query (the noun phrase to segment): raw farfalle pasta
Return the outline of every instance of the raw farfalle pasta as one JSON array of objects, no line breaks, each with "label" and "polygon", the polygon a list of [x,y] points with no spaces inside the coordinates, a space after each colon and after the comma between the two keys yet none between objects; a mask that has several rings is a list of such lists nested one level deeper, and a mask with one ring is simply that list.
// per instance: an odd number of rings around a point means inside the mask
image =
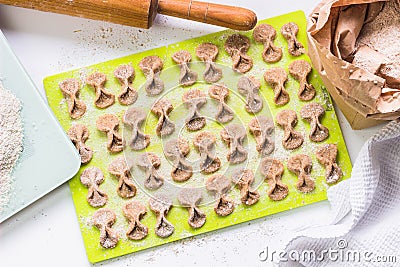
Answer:
[{"label": "raw farfalle pasta", "polygon": [[160,159],[156,154],[149,152],[150,153],[145,153],[139,156],[137,159],[136,165],[140,168],[145,171],[145,175],[144,184],[145,187],[152,190],[160,188],[163,184],[164,183],[164,179],[157,171],[161,164],[161,160]]},{"label": "raw farfalle pasta", "polygon": [[215,84],[211,86],[210,87],[208,91],[210,97],[219,101],[219,104],[217,113],[215,117],[216,120],[221,123],[226,123],[234,119],[234,112],[229,107],[226,103],[227,99],[229,95],[229,90],[225,85],[221,84]]},{"label": "raw farfalle pasta", "polygon": [[99,72],[95,72],[87,77],[86,82],[86,83],[94,88],[95,92],[95,98],[94,103],[96,107],[103,109],[108,107],[114,104],[115,102],[115,95],[109,92],[105,89],[105,84],[107,80],[107,78],[105,74]]},{"label": "raw farfalle pasta", "polygon": [[285,105],[290,101],[290,97],[289,94],[285,88],[285,84],[288,78],[288,76],[284,68],[277,67],[273,68],[267,69],[264,75],[264,78],[268,85],[272,87],[274,92],[274,103],[279,106],[281,106]]},{"label": "raw farfalle pasta", "polygon": [[221,216],[226,216],[230,214],[234,211],[234,201],[226,195],[231,187],[231,180],[225,176],[220,174],[214,174],[207,179],[205,185],[206,183],[206,189],[216,196],[217,200],[214,209],[215,213]]},{"label": "raw farfalle pasta", "polygon": [[284,132],[282,141],[282,145],[285,149],[290,150],[296,149],[297,148],[301,146],[304,140],[303,135],[300,133],[294,130],[294,128],[297,124],[298,121],[296,112],[292,110],[281,110],[276,116],[276,121],[279,126],[283,128]]},{"label": "raw farfalle pasta", "polygon": [[81,100],[79,100],[79,98],[80,84],[78,80],[74,79],[66,79],[59,84],[59,87],[63,94],[63,95],[67,102],[69,115],[73,119],[78,119],[82,117],[85,113],[86,111],[86,104]]},{"label": "raw farfalle pasta", "polygon": [[67,134],[79,153],[81,158],[81,163],[84,164],[88,163],[92,158],[93,156],[93,150],[85,144],[85,143],[89,137],[89,131],[85,125],[79,124],[75,124],[69,129]]},{"label": "raw farfalle pasta", "polygon": [[206,220],[206,214],[197,207],[200,203],[202,199],[202,194],[200,189],[192,188],[183,188],[179,194],[178,197],[179,202],[185,207],[187,207],[189,214],[188,223],[191,227],[196,229],[201,227],[205,224]]},{"label": "raw farfalle pasta", "polygon": [[259,116],[253,118],[248,125],[250,133],[254,136],[257,144],[256,148],[259,153],[263,156],[267,156],[273,152],[275,148],[275,144],[273,139],[274,129],[274,124],[272,120],[264,116]]},{"label": "raw farfalle pasta", "polygon": [[185,119],[186,124],[186,128],[191,131],[196,131],[202,129],[206,124],[206,118],[200,114],[200,108],[204,106],[207,101],[205,93],[197,89],[191,89],[185,92],[182,97],[183,102],[188,111],[189,116]]},{"label": "raw farfalle pasta", "polygon": [[148,227],[142,224],[140,221],[144,216],[147,212],[147,209],[141,202],[137,201],[130,201],[123,206],[122,210],[124,215],[127,219],[129,222],[128,230],[126,233],[126,235],[129,239],[134,240],[141,240],[145,238],[148,234]]},{"label": "raw farfalle pasta", "polygon": [[150,136],[146,134],[143,133],[140,129],[141,125],[142,125],[146,118],[146,114],[143,110],[139,108],[132,107],[128,109],[127,109],[124,114],[123,119],[124,124],[128,125],[129,129],[130,127],[132,132],[130,139],[129,138],[128,143],[132,150],[141,150],[147,147],[150,143]]},{"label": "raw farfalle pasta", "polygon": [[114,71],[114,76],[117,78],[121,85],[121,91],[119,95],[118,96],[118,101],[123,105],[130,105],[136,102],[138,95],[137,91],[133,87],[132,83],[134,78],[135,78],[135,73],[134,69],[131,65],[127,64],[125,64],[118,66]]},{"label": "raw farfalle pasta", "polygon": [[289,191],[287,185],[283,184],[282,180],[282,176],[284,172],[284,168],[283,164],[279,160],[270,158],[265,158],[261,161],[260,168],[260,172],[264,175],[269,187],[267,191],[268,196],[271,200],[278,201],[282,200],[287,197]]},{"label": "raw farfalle pasta", "polygon": [[107,148],[110,152],[114,153],[118,153],[124,149],[124,144],[123,140],[121,136],[118,132],[119,124],[119,120],[117,116],[112,114],[106,114],[99,117],[96,122],[96,126],[98,130],[106,133],[107,137]]},{"label": "raw farfalle pasta", "polygon": [[253,205],[259,201],[260,196],[257,190],[252,190],[251,187],[254,182],[254,174],[251,170],[247,169],[240,169],[236,171],[235,171],[232,176],[232,180],[239,189],[240,190],[241,202],[245,205],[249,206]]},{"label": "raw farfalle pasta", "polygon": [[165,156],[172,161],[172,165],[173,167],[171,172],[171,176],[174,181],[178,182],[182,182],[186,181],[192,177],[193,171],[192,167],[185,157],[189,154],[190,149],[188,141],[182,138],[174,139],[170,140],[165,144],[164,149]]},{"label": "raw farfalle pasta", "polygon": [[332,184],[337,182],[343,175],[343,173],[341,169],[338,165],[336,161],[338,150],[337,145],[335,144],[324,144],[319,147],[316,152],[316,156],[318,160],[325,168],[325,175],[326,181],[328,184]]},{"label": "raw farfalle pasta", "polygon": [[199,45],[196,49],[196,55],[199,59],[205,63],[205,70],[203,74],[203,76],[204,80],[208,83],[214,83],[218,81],[222,78],[222,69],[218,68],[215,62],[217,56],[219,52],[219,50],[217,46],[211,43],[204,43]]},{"label": "raw farfalle pasta", "polygon": [[280,61],[282,57],[282,49],[274,45],[274,41],[276,38],[276,31],[271,25],[267,24],[260,24],[254,28],[253,33],[253,37],[256,42],[260,42],[264,45],[264,49],[262,53],[262,57],[265,62],[270,63],[274,63]]},{"label": "raw farfalle pasta", "polygon": [[246,77],[248,76],[243,76],[239,79],[238,83],[237,88],[240,94],[244,96],[246,99],[245,108],[247,112],[252,113],[257,113],[262,110],[263,107],[263,103],[262,99],[259,94],[259,90],[261,85],[259,81],[259,80],[252,76]]},{"label": "raw farfalle pasta", "polygon": [[307,78],[312,69],[310,64],[307,61],[303,60],[294,60],[289,66],[289,73],[298,81],[299,81],[300,86],[299,84],[298,96],[300,100],[304,101],[308,101],[313,99],[316,93],[315,89],[312,84],[308,83]]},{"label": "raw farfalle pasta", "polygon": [[214,134],[210,132],[205,131],[197,134],[193,140],[193,144],[200,154],[200,168],[201,172],[208,174],[213,173],[219,170],[221,166],[221,161],[215,154],[215,148],[214,150],[216,139]]},{"label": "raw farfalle pasta", "polygon": [[159,95],[164,89],[164,82],[161,80],[160,75],[161,71],[163,67],[163,63],[161,59],[157,56],[148,56],[144,58],[139,62],[139,67],[142,71],[143,73],[146,77],[146,81],[144,87],[147,94],[147,95],[152,96]]},{"label": "raw farfalle pasta", "polygon": [[114,211],[110,209],[104,208],[98,210],[93,214],[92,218],[92,222],[95,227],[99,229],[100,233],[100,245],[104,248],[108,249],[109,248],[114,248],[117,244],[119,240],[119,236],[118,236],[117,232],[112,229],[112,225],[115,223],[116,219],[116,215]]},{"label": "raw farfalle pasta", "polygon": [[167,99],[166,98],[162,98],[162,99],[156,101],[151,108],[152,113],[154,113],[158,118],[158,122],[156,128],[156,132],[158,136],[164,136],[172,134],[175,130],[175,125],[173,122],[169,117],[169,115],[173,109],[173,106],[171,102]]},{"label": "raw farfalle pasta", "polygon": [[248,153],[243,144],[246,136],[246,132],[245,128],[241,125],[237,124],[230,124],[224,128],[220,133],[222,140],[229,146],[230,150],[227,156],[227,160],[232,164],[236,164],[244,162],[247,159]]},{"label": "raw farfalle pasta", "polygon": [[288,45],[288,52],[293,56],[299,56],[306,52],[305,51],[304,47],[297,39],[297,34],[299,30],[298,26],[296,23],[290,22],[282,26],[281,31],[282,34],[287,41]]},{"label": "raw farfalle pasta", "polygon": [[311,178],[312,162],[311,158],[307,155],[303,154],[293,155],[288,161],[287,164],[288,171],[289,170],[294,173],[298,176],[298,180],[296,184],[296,188],[301,192],[304,193],[308,193],[314,190],[315,188],[315,183],[313,179]]},{"label": "raw farfalle pasta", "polygon": [[232,67],[233,70],[242,73],[246,73],[251,69],[253,65],[253,61],[251,57],[246,54],[250,47],[250,42],[249,38],[243,35],[239,34],[234,34],[229,36],[226,41],[224,47],[226,51],[231,57],[233,62]]},{"label": "raw farfalle pasta", "polygon": [[100,207],[104,206],[107,202],[108,198],[108,195],[103,191],[99,188],[100,184],[104,181],[104,176],[100,169],[96,167],[89,167],[82,172],[80,176],[80,180],[82,184],[88,188],[88,193],[86,198],[89,205],[96,208],[96,207]]},{"label": "raw farfalle pasta", "polygon": [[137,189],[135,185],[132,180],[131,172],[130,171],[132,166],[123,158],[125,157],[119,157],[117,158],[111,162],[108,168],[109,173],[113,175],[119,180],[117,190],[118,195],[122,197],[123,198],[131,198],[135,196],[136,194]]},{"label": "raw farfalle pasta", "polygon": [[198,74],[189,68],[189,63],[191,60],[191,55],[188,51],[184,50],[182,50],[173,54],[172,58],[175,63],[179,64],[180,70],[179,84],[182,86],[188,86],[192,85],[197,81],[198,75]]},{"label": "raw farfalle pasta", "polygon": [[325,111],[322,105],[313,102],[302,107],[301,111],[300,112],[301,117],[306,120],[310,123],[310,130],[309,137],[311,141],[316,142],[321,142],[325,140],[329,137],[329,130],[325,126],[320,123],[320,118],[324,115]]},{"label": "raw farfalle pasta", "polygon": [[155,227],[155,234],[160,237],[165,238],[173,234],[175,228],[174,227],[171,222],[169,222],[166,218],[167,215],[169,211],[172,207],[172,202],[170,198],[165,195],[161,194],[157,194],[157,195],[151,198],[149,202],[149,206],[151,210],[156,214],[157,220]]}]

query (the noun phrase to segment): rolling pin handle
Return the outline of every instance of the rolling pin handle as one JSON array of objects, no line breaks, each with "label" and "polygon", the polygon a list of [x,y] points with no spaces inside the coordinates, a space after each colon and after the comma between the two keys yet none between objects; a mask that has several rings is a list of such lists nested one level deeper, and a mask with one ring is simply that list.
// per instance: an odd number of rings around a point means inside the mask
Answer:
[{"label": "rolling pin handle", "polygon": [[236,30],[241,30],[245,31],[253,29],[257,22],[257,15],[252,11],[244,8],[197,1],[189,0],[159,0],[158,5],[157,12],[161,14],[195,21],[230,28]]},{"label": "rolling pin handle", "polygon": [[237,30],[250,30],[255,26],[257,19],[255,13],[247,9],[243,8],[189,0],[96,0],[13,0],[0,0],[0,4],[4,4],[50,12],[98,20],[102,20],[125,25],[144,28],[150,28],[157,13],[210,24],[231,28]]}]

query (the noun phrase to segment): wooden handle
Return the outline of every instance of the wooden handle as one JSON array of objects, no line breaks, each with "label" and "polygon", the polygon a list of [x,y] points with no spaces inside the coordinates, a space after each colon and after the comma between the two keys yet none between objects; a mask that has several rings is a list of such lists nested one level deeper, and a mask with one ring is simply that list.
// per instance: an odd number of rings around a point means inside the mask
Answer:
[{"label": "wooden handle", "polygon": [[163,14],[201,22],[230,28],[238,30],[249,30],[253,28],[257,22],[257,18],[254,12],[244,8],[187,0],[88,0],[0,0],[0,4],[3,4],[55,13],[63,14],[91,19],[107,21],[119,24],[144,28],[149,28],[152,24],[157,12]]},{"label": "wooden handle", "polygon": [[106,21],[115,23],[125,25],[143,28],[150,28],[156,14],[157,0],[85,0],[0,0],[0,4],[3,4],[49,12],[81,17],[90,19]]},{"label": "wooden handle", "polygon": [[250,10],[243,8],[210,3],[187,0],[158,0],[158,13],[175,17],[206,23],[238,30],[244,30],[244,31],[253,29],[257,22],[257,17],[255,13]]}]

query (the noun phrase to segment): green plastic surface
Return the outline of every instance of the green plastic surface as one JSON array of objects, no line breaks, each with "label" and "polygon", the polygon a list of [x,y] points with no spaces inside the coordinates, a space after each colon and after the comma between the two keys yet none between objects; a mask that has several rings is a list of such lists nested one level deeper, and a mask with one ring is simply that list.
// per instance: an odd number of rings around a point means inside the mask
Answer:
[{"label": "green plastic surface", "polygon": [[[166,83],[166,90],[178,82],[179,70],[171,59],[171,55],[178,50],[185,49],[191,53],[193,61],[197,61],[194,49],[203,42],[212,42],[220,48],[217,63],[228,66],[224,72],[230,70],[229,79],[224,81],[232,91],[228,103],[235,111],[237,120],[242,120],[246,126],[253,116],[244,110],[242,101],[235,86],[238,76],[230,71],[231,59],[224,49],[224,41],[233,31],[227,30],[120,58],[45,78],[44,84],[49,104],[61,124],[66,131],[70,128],[72,123],[82,123],[89,127],[90,137],[86,144],[94,149],[94,157],[90,163],[81,167],[80,172],[69,182],[88,257],[90,262],[97,262],[133,252],[157,246],[162,244],[222,228],[326,199],[327,185],[324,178],[324,169],[315,158],[315,148],[321,144],[312,143],[308,138],[309,124],[300,118],[296,129],[304,134],[304,143],[301,148],[292,152],[281,149],[282,130],[276,126],[275,137],[277,149],[274,156],[284,161],[285,169],[282,181],[289,186],[289,196],[283,200],[276,202],[270,200],[266,194],[267,186],[258,170],[259,156],[255,149],[255,140],[250,134],[245,143],[249,148],[249,158],[248,167],[256,172],[256,185],[260,183],[258,190],[261,195],[260,202],[248,208],[240,203],[239,189],[234,188],[229,195],[235,200],[236,206],[234,212],[226,217],[218,217],[213,210],[213,205],[205,205],[200,208],[207,213],[207,221],[201,229],[191,229],[187,223],[188,213],[185,207],[173,207],[166,218],[175,226],[174,234],[164,239],[154,235],[155,215],[149,210],[141,222],[149,227],[149,235],[142,241],[131,241],[124,236],[129,222],[122,215],[121,206],[129,200],[121,199],[116,192],[117,180],[106,171],[111,160],[124,154],[111,154],[107,151],[105,134],[96,130],[95,121],[100,114],[113,113],[121,117],[126,108],[118,103],[104,110],[95,108],[93,102],[94,90],[85,85],[81,88],[80,99],[84,100],[88,108],[86,113],[80,120],[72,121],[69,117],[66,104],[57,84],[67,78],[77,78],[84,84],[85,76],[95,71],[103,72],[109,77],[105,87],[117,95],[121,88],[113,73],[114,69],[121,64],[132,64],[137,74],[132,85],[139,90],[139,100],[132,106],[139,106],[148,111],[151,104],[156,98],[147,97],[140,86],[145,82],[145,77],[138,67],[139,62],[144,56],[157,55],[164,60],[164,68],[161,77]],[[277,31],[276,45],[283,48],[283,59],[276,64],[266,64],[260,55],[264,45],[254,42],[251,31],[240,33],[250,37],[251,45],[248,53],[254,60],[254,67],[248,74],[253,75],[262,81],[260,92],[265,99],[264,108],[261,114],[275,117],[276,113],[284,109],[296,109],[298,116],[301,108],[307,102],[300,102],[297,96],[298,83],[289,75],[286,87],[291,97],[289,104],[278,108],[273,102],[273,91],[265,82],[262,76],[267,68],[280,65],[287,70],[289,63],[296,59],[303,59],[310,61],[306,54],[295,58],[288,54],[286,41],[280,33],[281,25],[291,21],[297,23],[299,27],[298,40],[307,47],[306,32],[306,19],[302,10],[292,13],[260,21],[274,26]],[[89,206],[86,200],[87,189],[79,181],[80,173],[89,166],[97,166],[102,170],[106,178],[100,188],[108,193],[109,201],[105,207],[113,209],[118,216],[113,228],[120,232],[121,240],[115,249],[103,249],[99,244],[99,231],[90,224],[90,218],[96,209]],[[344,173],[343,179],[349,178],[351,171],[351,163],[340,128],[330,97],[316,71],[314,69],[308,78],[318,92],[313,101],[321,103],[327,110],[321,122],[330,129],[330,136],[324,143],[334,143],[338,145],[338,162]],[[304,194],[297,191],[295,187],[297,177],[286,169],[286,160],[291,154],[304,153],[311,155],[313,162],[312,175],[316,182],[316,188],[312,193]],[[162,142],[153,132],[158,118],[150,113],[143,128],[146,133],[151,134],[151,143],[147,150],[162,155]],[[182,93],[189,89],[178,87],[166,94],[176,109],[170,114],[173,120],[186,115],[186,111],[181,104]],[[214,132],[217,137],[217,152],[223,164],[221,172],[229,168],[225,157],[228,147],[220,140],[219,133],[223,126],[211,121],[205,129]],[[141,171],[134,168],[133,175],[138,181],[138,193],[133,199],[141,201],[148,206],[148,196],[141,188]],[[191,141],[189,160],[195,161],[200,156],[193,147],[191,140],[195,134],[182,129],[181,134]],[[160,171],[166,178],[166,184],[179,185],[172,181],[169,174],[171,167],[163,157]],[[207,176],[196,173],[185,186],[202,185]],[[190,66],[197,71],[201,80],[204,67],[203,63],[194,63]],[[198,88],[206,92],[209,85],[199,82],[189,88]],[[209,100],[203,113],[216,107],[216,101]],[[132,152],[126,148],[128,158],[134,158],[142,152]],[[120,132],[126,134],[121,121]],[[204,204],[209,202],[210,196],[205,196]]]}]

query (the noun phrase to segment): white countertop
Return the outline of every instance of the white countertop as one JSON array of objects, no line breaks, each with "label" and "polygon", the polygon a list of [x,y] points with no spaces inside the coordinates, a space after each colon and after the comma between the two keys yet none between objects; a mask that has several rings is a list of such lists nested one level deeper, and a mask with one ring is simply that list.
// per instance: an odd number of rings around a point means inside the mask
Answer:
[{"label": "white countertop", "polygon": [[[219,30],[221,28],[161,16],[157,17],[156,22],[151,30],[142,30],[106,23],[4,6],[0,6],[0,28],[8,39],[11,46],[42,94],[44,95],[42,80],[46,76],[70,69],[77,68],[194,37]],[[140,252],[102,263],[108,266],[170,266],[184,266],[196,264],[200,266],[270,266],[270,262],[259,262],[258,255],[265,248],[273,249],[295,228],[311,221],[316,221],[327,214],[329,207],[327,201],[318,203],[206,234]],[[90,266],[86,256],[68,184],[65,184],[0,225],[0,266],[58,266]],[[219,0],[215,2],[237,5],[243,5],[256,11],[259,19],[275,16],[301,9],[308,15],[319,1],[301,0],[296,1],[290,0],[271,1],[259,0],[247,1],[231,0]],[[352,131],[340,111],[339,118],[351,158],[353,163],[363,143],[381,127],[358,131]]]}]

